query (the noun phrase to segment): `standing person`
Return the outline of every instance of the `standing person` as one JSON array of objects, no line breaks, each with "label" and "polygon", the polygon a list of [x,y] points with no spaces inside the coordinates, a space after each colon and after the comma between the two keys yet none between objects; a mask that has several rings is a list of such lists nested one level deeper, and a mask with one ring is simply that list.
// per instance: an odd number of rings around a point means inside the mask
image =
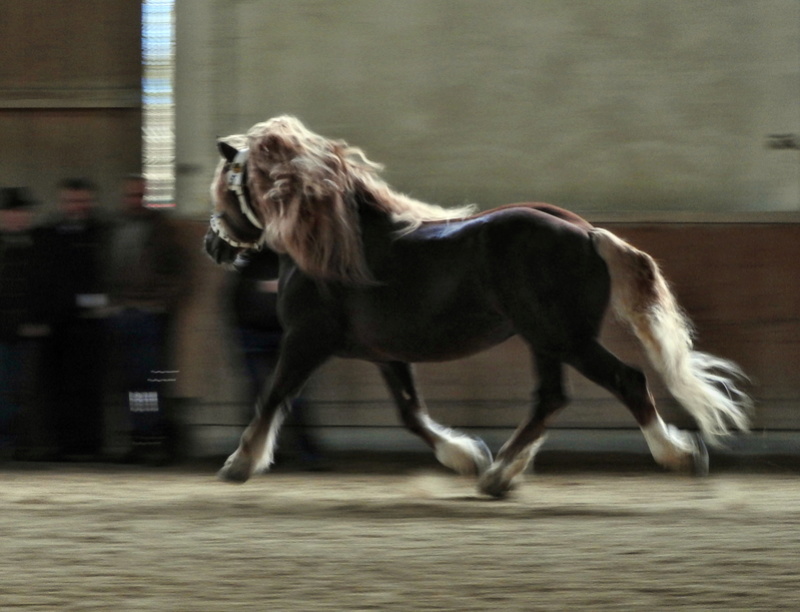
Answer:
[{"label": "standing person", "polygon": [[34,225],[34,203],[23,188],[5,188],[0,191],[0,456],[20,452],[22,442],[31,443],[30,438],[22,440],[22,419],[30,420],[32,407],[32,369],[35,365],[39,340],[50,331],[45,324],[44,307],[47,297],[47,290],[43,282],[40,256],[42,252],[40,233]]},{"label": "standing person", "polygon": [[61,181],[58,186],[57,216],[45,227],[46,279],[49,295],[48,314],[51,332],[47,342],[45,358],[46,379],[51,391],[51,412],[49,421],[52,425],[56,459],[81,458],[100,458],[104,441],[104,397],[106,348],[105,333],[102,317],[107,301],[102,272],[105,256],[107,224],[99,218],[95,185],[86,178],[69,178]]},{"label": "standing person", "polygon": [[[237,271],[232,274],[231,303],[236,329],[237,340],[243,354],[249,387],[249,398],[253,401],[248,407],[248,419],[252,407],[263,385],[276,366],[283,332],[277,313],[277,301],[279,266],[279,259],[276,253],[266,248],[258,252],[239,256],[234,265]],[[323,469],[322,456],[308,426],[306,404],[301,396],[292,401],[292,408],[287,421],[288,429],[295,433],[295,446],[300,464],[310,470]]]},{"label": "standing person", "polygon": [[131,432],[131,460],[144,458],[148,448],[164,458],[168,423],[165,417],[164,390],[177,374],[168,367],[168,338],[172,316],[182,290],[184,259],[174,225],[162,211],[148,207],[145,202],[146,182],[141,175],[129,175],[123,179],[121,209],[113,228],[108,270],[109,288],[112,315],[110,322],[118,358],[120,383],[128,402]]}]

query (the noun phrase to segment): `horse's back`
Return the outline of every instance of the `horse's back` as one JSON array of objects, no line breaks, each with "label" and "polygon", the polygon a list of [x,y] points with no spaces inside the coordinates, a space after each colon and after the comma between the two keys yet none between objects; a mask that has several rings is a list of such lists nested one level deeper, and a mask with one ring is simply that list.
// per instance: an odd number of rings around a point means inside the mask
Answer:
[{"label": "horse's back", "polygon": [[510,204],[492,209],[482,214],[490,214],[509,209],[523,209],[534,210],[567,222],[572,225],[587,231],[593,229],[592,224],[582,217],[573,212],[549,203],[537,202],[519,202],[521,203]]},{"label": "horse's back", "polygon": [[483,349],[518,332],[535,344],[567,347],[597,334],[609,297],[609,280],[606,266],[594,249],[588,230],[591,226],[579,217],[560,216],[556,207],[541,210],[541,205],[519,205],[489,210],[464,220],[429,223],[406,235],[394,239],[382,265],[376,269],[379,286],[351,293],[355,327],[364,335],[375,334],[399,344],[412,345],[436,359],[465,355]]}]

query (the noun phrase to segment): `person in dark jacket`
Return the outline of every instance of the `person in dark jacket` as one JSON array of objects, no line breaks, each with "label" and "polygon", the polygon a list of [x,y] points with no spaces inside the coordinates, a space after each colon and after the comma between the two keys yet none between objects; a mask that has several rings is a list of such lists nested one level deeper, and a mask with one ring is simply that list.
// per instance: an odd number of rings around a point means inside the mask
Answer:
[{"label": "person in dark jacket", "polygon": [[106,379],[106,346],[103,316],[107,303],[103,272],[103,264],[106,257],[107,225],[98,217],[95,185],[86,178],[61,180],[58,187],[58,215],[45,229],[46,272],[49,297],[48,316],[51,332],[47,342],[45,361],[47,383],[51,390],[51,421],[55,440],[54,459],[83,458],[98,458],[102,452],[104,440],[104,387]]},{"label": "person in dark jacket", "polygon": [[35,205],[24,188],[5,188],[0,191],[0,456],[8,456],[21,450],[23,410],[29,418],[33,402],[33,380],[37,354],[41,338],[48,334],[49,329],[45,323],[45,306],[47,302],[47,291],[42,273],[42,235],[34,225]]},{"label": "person in dark jacket", "polygon": [[[277,313],[277,299],[279,268],[279,259],[277,254],[266,248],[258,252],[238,257],[234,265],[236,272],[232,274],[231,303],[238,342],[243,354],[249,385],[249,398],[254,402],[263,385],[276,366],[283,332]],[[297,456],[302,466],[311,470],[322,469],[321,453],[311,434],[307,418],[307,407],[305,401],[300,397],[293,401],[286,429],[294,433]]]},{"label": "person in dark jacket", "polygon": [[152,460],[165,463],[173,449],[167,448],[171,425],[166,410],[165,399],[178,374],[169,364],[168,338],[178,302],[185,289],[185,257],[174,225],[164,212],[146,205],[146,179],[139,175],[127,175],[122,184],[122,205],[113,227],[107,268],[110,308],[110,326],[114,342],[121,390],[128,403],[131,450],[127,457],[129,461]]}]

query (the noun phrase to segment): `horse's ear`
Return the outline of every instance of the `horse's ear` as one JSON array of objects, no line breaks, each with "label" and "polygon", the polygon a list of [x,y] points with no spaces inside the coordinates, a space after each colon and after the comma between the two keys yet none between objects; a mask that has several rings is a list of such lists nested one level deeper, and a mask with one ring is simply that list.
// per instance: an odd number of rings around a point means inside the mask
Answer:
[{"label": "horse's ear", "polygon": [[217,147],[220,154],[226,161],[231,162],[233,161],[238,152],[236,148],[225,142],[221,140],[217,140]]}]

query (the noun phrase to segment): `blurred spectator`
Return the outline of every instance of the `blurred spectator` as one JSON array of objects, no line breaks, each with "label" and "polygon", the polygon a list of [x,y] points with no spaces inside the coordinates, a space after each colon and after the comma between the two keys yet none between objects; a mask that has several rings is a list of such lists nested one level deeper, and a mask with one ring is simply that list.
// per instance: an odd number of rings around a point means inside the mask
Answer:
[{"label": "blurred spectator", "polygon": [[[265,383],[275,368],[278,358],[283,331],[278,318],[276,305],[278,288],[279,260],[277,254],[267,248],[258,252],[238,256],[235,265],[237,273],[232,275],[231,299],[237,338],[243,354],[249,385],[249,396],[252,402],[248,407],[247,419],[251,416],[252,406]],[[307,408],[303,399],[299,397],[292,402],[292,410],[286,422],[286,429],[295,434],[295,446],[300,463],[308,469],[318,469],[322,467],[320,452],[310,432],[307,420]]]},{"label": "blurred spectator", "polygon": [[47,263],[46,267],[51,333],[47,342],[45,358],[45,381],[52,391],[50,421],[52,425],[56,459],[69,458],[98,458],[103,449],[104,435],[104,388],[106,377],[106,343],[102,316],[107,303],[102,271],[106,253],[107,226],[98,218],[95,185],[87,179],[74,178],[61,181],[58,186],[57,216],[45,227]]},{"label": "blurred spectator", "polygon": [[168,339],[172,316],[182,291],[184,259],[174,226],[164,213],[145,205],[146,180],[140,175],[130,175],[123,180],[121,209],[113,229],[109,260],[108,279],[112,315],[110,321],[118,362],[120,383],[127,400],[130,419],[132,449],[128,458],[132,460],[145,459],[148,453],[164,456],[169,423],[165,414],[164,391],[178,374],[168,366]]},{"label": "blurred spectator", "polygon": [[[42,274],[42,237],[34,225],[34,203],[23,188],[5,188],[0,191],[0,456],[21,451],[21,438],[26,432],[22,431],[23,409],[27,413],[23,416],[29,421],[33,407],[31,393],[34,388],[31,369],[35,367],[39,339],[50,331],[45,324],[44,308],[47,298],[47,291]],[[31,442],[27,435],[26,444]]]}]

